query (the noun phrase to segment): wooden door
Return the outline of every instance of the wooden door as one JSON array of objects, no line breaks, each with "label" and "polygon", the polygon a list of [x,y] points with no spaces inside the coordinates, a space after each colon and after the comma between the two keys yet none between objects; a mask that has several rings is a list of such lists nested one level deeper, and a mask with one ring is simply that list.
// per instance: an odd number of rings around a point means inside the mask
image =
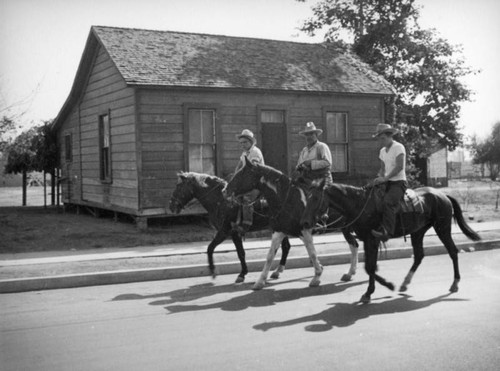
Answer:
[{"label": "wooden door", "polygon": [[287,136],[286,125],[284,122],[280,123],[267,123],[263,122],[261,125],[261,137],[262,139],[261,148],[266,165],[272,166],[286,174],[288,174],[287,147]]}]

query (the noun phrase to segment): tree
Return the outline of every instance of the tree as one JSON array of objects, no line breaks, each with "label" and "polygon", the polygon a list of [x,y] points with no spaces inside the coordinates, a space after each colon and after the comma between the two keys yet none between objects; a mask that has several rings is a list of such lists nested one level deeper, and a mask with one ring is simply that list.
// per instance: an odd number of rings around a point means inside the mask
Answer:
[{"label": "tree", "polygon": [[[55,178],[55,169],[58,163],[56,134],[49,122],[45,122],[43,125],[32,128],[23,132],[7,145],[5,149],[7,160],[5,167],[5,173],[12,173],[16,174],[21,173],[23,176],[23,205],[26,205],[26,194],[27,172],[36,171],[50,172],[53,181]],[[54,184],[54,180],[52,183],[52,204],[54,204]]]},{"label": "tree", "polygon": [[313,7],[313,16],[304,22],[301,29],[312,35],[319,30],[327,29],[325,41],[347,44],[359,57],[394,86],[397,94],[393,102],[389,102],[387,111],[396,113],[387,115],[386,122],[400,126],[402,133],[403,141],[412,156],[425,156],[430,143],[440,143],[452,150],[462,143],[462,135],[459,130],[460,103],[470,100],[471,92],[460,80],[464,76],[477,72],[466,66],[460,47],[451,45],[445,39],[438,37],[435,29],[423,30],[418,24],[419,12],[414,0],[322,0]]},{"label": "tree", "polygon": [[500,173],[500,121],[495,124],[489,137],[482,141],[480,141],[474,136],[469,147],[473,155],[473,162],[477,164],[485,165],[490,172],[490,180],[496,180]]},{"label": "tree", "polygon": [[15,129],[15,125],[14,121],[10,118],[6,116],[3,116],[0,120],[0,154],[2,153],[9,142],[9,134]]}]

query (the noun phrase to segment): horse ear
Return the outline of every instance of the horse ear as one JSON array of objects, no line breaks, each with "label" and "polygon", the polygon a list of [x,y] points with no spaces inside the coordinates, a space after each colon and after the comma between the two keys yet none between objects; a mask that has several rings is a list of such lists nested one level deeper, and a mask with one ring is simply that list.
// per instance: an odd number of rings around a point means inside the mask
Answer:
[{"label": "horse ear", "polygon": [[252,162],[245,156],[245,166],[252,166]]}]

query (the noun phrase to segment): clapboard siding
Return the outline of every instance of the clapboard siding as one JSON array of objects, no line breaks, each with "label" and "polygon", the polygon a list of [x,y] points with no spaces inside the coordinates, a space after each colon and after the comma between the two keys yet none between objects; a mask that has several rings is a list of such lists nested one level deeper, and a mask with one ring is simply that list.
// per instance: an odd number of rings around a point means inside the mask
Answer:
[{"label": "clapboard siding", "polygon": [[175,188],[177,171],[184,170],[184,106],[206,108],[213,107],[217,112],[216,120],[219,141],[217,145],[221,161],[217,165],[221,176],[226,177],[233,172],[241,153],[239,146],[235,138],[245,127],[253,131],[260,140],[258,109],[282,109],[286,111],[286,124],[289,135],[288,150],[290,170],[295,166],[299,153],[306,143],[298,133],[303,129],[305,122],[314,121],[317,126],[324,129],[324,112],[330,110],[349,113],[349,173],[357,176],[373,176],[378,169],[377,144],[371,137],[374,126],[383,119],[383,98],[379,97],[306,94],[239,92],[212,91],[206,92],[199,90],[140,89],[138,93],[139,111],[139,123],[141,128],[142,156],[141,196],[143,208],[159,207]]},{"label": "clapboard siding", "polygon": [[[70,202],[83,203],[87,202],[103,204],[104,207],[137,210],[139,202],[137,189],[138,185],[138,179],[136,157],[135,97],[133,88],[128,87],[104,49],[99,48],[78,105],[67,121],[71,121],[75,127],[75,133],[80,134],[74,136],[76,142],[73,149],[76,154],[78,150],[78,178],[80,185],[76,187],[76,181],[72,182],[73,192],[63,190],[63,198]],[[100,179],[99,146],[98,119],[100,115],[109,114],[110,119],[111,137],[111,168],[112,180],[111,184],[103,184]],[[77,199],[75,190],[81,196]]]}]

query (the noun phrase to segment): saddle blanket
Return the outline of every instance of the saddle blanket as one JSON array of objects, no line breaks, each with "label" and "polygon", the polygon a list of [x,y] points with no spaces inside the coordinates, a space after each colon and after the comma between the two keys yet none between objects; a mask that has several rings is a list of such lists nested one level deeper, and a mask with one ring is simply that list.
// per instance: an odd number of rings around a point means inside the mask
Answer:
[{"label": "saddle blanket", "polygon": [[405,193],[404,197],[400,204],[402,214],[403,213],[413,213],[411,212],[419,213],[424,213],[423,204],[423,200],[415,191],[411,189],[407,189]]}]

